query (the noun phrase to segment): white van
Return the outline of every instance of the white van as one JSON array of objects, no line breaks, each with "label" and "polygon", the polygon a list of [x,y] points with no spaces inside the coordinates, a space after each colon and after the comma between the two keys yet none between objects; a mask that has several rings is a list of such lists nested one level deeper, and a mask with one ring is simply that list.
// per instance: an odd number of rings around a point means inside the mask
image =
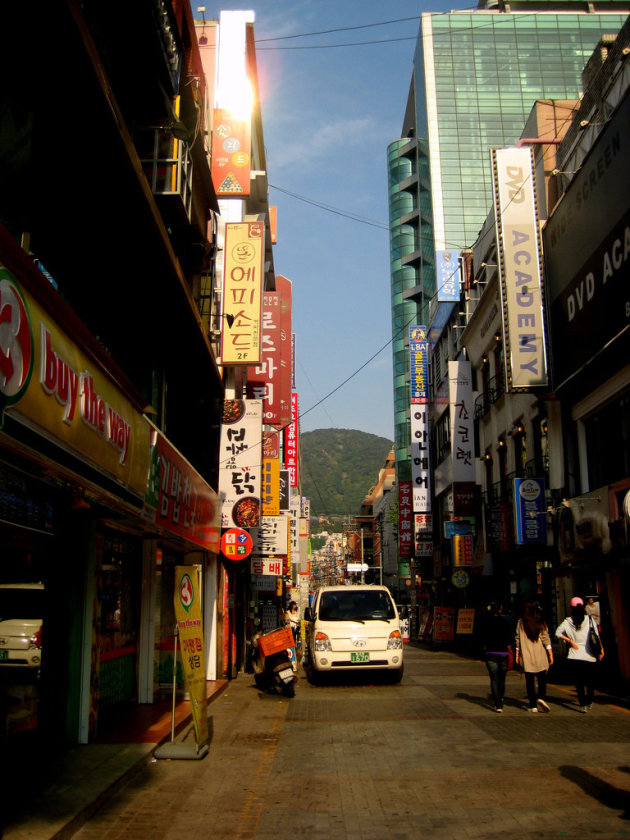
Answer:
[{"label": "white van", "polygon": [[308,668],[311,681],[316,682],[319,674],[336,671],[379,670],[390,672],[391,682],[399,682],[403,674],[403,644],[397,608],[387,587],[367,585],[321,587],[316,593],[311,607],[306,610],[308,650],[309,658]]}]

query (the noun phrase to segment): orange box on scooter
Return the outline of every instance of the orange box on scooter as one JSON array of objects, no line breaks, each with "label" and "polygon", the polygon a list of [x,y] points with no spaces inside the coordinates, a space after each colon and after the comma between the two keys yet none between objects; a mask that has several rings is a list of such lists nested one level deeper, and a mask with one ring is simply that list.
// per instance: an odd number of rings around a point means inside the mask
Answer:
[{"label": "orange box on scooter", "polygon": [[269,656],[280,651],[294,646],[294,639],[290,627],[279,629],[260,637],[258,641],[258,645],[260,650],[264,656]]}]

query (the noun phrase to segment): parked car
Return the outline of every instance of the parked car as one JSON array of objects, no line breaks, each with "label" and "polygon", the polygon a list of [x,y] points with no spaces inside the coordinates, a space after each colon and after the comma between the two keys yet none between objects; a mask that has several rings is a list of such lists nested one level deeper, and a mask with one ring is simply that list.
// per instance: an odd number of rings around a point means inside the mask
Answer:
[{"label": "parked car", "polygon": [[42,647],[41,642],[44,607],[44,585],[40,583],[10,583],[0,585],[0,668],[5,667],[39,668],[41,664]]},{"label": "parked car", "polygon": [[328,672],[338,671],[375,670],[388,672],[392,682],[399,682],[403,675],[403,643],[398,613],[390,592],[385,586],[357,585],[321,587],[315,595],[311,607],[306,610],[308,649],[308,670],[311,681],[316,682],[319,675]]}]

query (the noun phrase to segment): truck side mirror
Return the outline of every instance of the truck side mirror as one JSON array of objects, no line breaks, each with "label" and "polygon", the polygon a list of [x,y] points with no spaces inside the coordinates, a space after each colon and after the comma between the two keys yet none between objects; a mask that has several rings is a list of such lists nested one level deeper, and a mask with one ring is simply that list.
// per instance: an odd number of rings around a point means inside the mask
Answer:
[{"label": "truck side mirror", "polygon": [[313,621],[315,617],[313,609],[311,607],[307,607],[305,610],[304,616],[306,621]]}]

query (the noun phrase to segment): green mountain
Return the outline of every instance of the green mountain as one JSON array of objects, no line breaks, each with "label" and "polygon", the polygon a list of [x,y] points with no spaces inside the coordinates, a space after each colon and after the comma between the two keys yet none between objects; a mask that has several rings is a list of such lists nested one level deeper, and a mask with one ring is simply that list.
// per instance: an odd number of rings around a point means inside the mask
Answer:
[{"label": "green mountain", "polygon": [[379,436],[355,430],[341,429],[322,429],[300,434],[300,443],[302,474],[302,493],[311,500],[311,515],[355,515],[359,513],[362,501],[370,489],[377,483],[379,471],[383,466],[392,445],[391,441]]}]

